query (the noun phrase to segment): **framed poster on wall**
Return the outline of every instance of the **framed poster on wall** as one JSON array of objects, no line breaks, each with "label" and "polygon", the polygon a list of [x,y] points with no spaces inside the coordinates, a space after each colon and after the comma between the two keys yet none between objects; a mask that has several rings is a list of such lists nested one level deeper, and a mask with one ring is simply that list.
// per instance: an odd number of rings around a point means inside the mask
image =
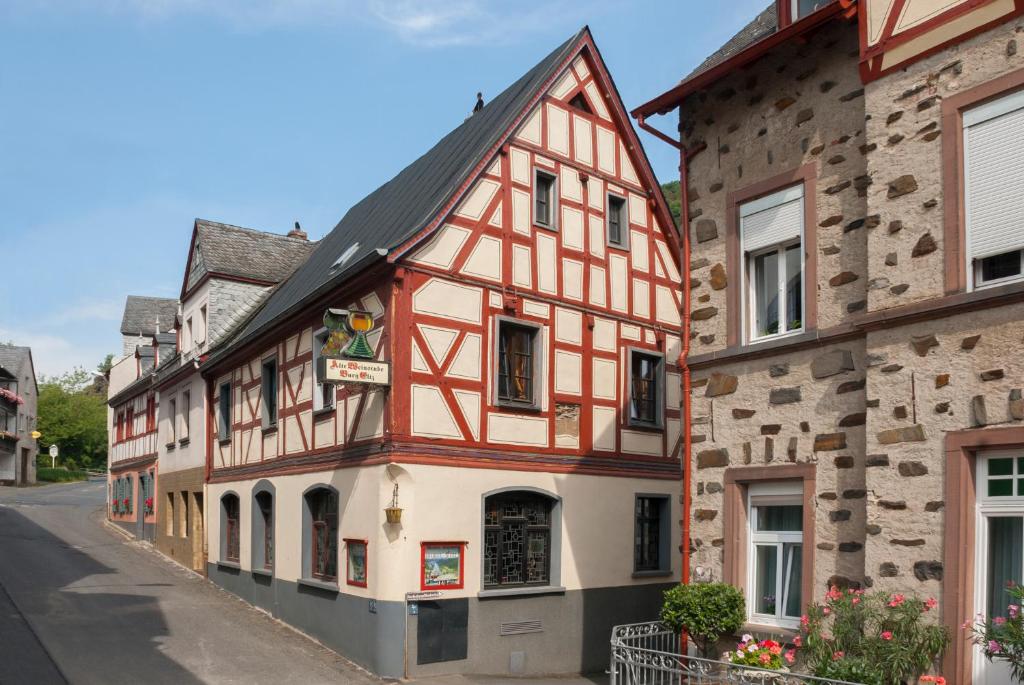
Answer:
[{"label": "framed poster on wall", "polygon": [[367,540],[359,539],[351,539],[345,538],[347,557],[346,571],[347,577],[347,584],[359,587],[367,587]]},{"label": "framed poster on wall", "polygon": [[464,584],[463,576],[464,572],[464,542],[422,542],[421,547],[421,590],[462,589]]}]

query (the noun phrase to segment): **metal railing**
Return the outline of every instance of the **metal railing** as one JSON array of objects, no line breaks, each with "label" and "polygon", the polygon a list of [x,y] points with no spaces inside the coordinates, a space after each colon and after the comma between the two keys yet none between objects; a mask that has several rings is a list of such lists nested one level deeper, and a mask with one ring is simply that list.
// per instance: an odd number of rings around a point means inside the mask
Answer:
[{"label": "metal railing", "polygon": [[848,682],[782,671],[769,670],[684,655],[681,638],[659,621],[615,626],[612,633],[611,644],[610,685],[716,685],[720,684],[739,685],[858,685]]}]

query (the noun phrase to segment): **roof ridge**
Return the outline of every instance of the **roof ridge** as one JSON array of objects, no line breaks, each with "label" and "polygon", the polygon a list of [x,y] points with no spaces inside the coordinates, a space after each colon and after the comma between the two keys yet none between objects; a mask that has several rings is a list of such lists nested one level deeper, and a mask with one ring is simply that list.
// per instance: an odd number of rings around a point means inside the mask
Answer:
[{"label": "roof ridge", "polygon": [[299,243],[314,243],[319,241],[295,237],[280,233],[236,225],[197,217],[195,221],[200,224],[222,228],[232,229],[249,233],[259,234]]}]

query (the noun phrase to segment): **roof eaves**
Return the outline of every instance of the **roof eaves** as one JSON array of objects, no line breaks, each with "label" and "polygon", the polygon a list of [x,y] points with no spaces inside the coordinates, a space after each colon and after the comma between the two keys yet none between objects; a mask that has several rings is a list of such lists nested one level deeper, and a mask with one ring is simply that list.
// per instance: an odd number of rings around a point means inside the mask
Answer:
[{"label": "roof eaves", "polygon": [[842,2],[836,1],[793,24],[787,26],[756,41],[727,59],[705,70],[692,75],[671,89],[633,109],[630,114],[637,119],[654,115],[664,115],[676,107],[688,96],[713,84],[739,68],[757,60],[772,49],[794,38],[814,30],[847,11]]}]

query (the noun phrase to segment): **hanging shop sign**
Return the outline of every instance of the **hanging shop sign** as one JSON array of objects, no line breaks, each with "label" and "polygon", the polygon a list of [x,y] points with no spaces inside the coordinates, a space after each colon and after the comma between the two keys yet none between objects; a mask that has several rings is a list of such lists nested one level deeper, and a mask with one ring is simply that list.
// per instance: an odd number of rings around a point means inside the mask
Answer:
[{"label": "hanging shop sign", "polygon": [[463,588],[464,558],[464,542],[422,542],[421,547],[421,590],[425,591],[434,590],[457,589]]},{"label": "hanging shop sign", "polygon": [[328,331],[328,336],[321,349],[317,364],[318,378],[327,383],[387,386],[390,382],[390,363],[375,360],[374,350],[367,339],[367,334],[374,329],[374,319],[370,312],[340,309],[328,309],[323,318],[324,324]]}]

